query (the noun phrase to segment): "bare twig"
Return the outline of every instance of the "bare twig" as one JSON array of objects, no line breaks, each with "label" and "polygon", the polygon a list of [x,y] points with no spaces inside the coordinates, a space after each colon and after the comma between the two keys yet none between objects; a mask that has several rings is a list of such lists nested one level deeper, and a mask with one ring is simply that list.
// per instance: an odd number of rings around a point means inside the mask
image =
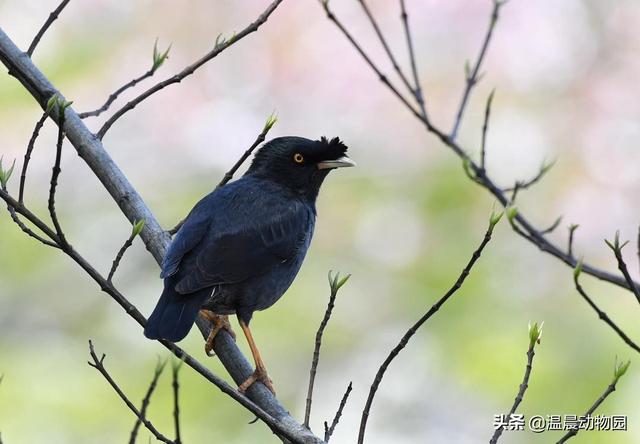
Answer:
[{"label": "bare twig", "polygon": [[142,221],[138,221],[134,223],[131,234],[130,235],[118,252],[113,262],[107,278],[110,283],[117,269],[124,254],[128,248],[132,246],[133,241],[138,234],[140,233],[144,226],[144,220]]},{"label": "bare twig", "polygon": [[[253,143],[241,156],[232,167],[229,171],[227,171],[215,189],[217,189],[225,185],[229,182],[240,167],[249,157],[257,147],[259,145],[265,140],[266,136],[271,129],[277,122],[277,118],[273,112],[268,118],[264,126],[262,131],[258,136]],[[169,231],[169,235],[175,235],[184,223],[184,219]]]},{"label": "bare twig", "polygon": [[421,111],[423,118],[426,119],[427,115],[426,108],[418,74],[416,59],[414,51],[412,38],[409,24],[408,15],[404,0],[400,0],[401,14],[401,18],[405,34],[410,61],[414,83],[414,95]]},{"label": "bare twig", "polygon": [[324,423],[325,434],[324,432],[324,441],[328,443],[335,429],[338,424],[342,414],[343,410],[346,405],[349,396],[352,390],[352,382],[350,382],[341,400],[337,410],[330,427],[326,421]]},{"label": "bare twig", "polygon": [[433,316],[450,297],[459,290],[486,246],[491,239],[492,233],[495,226],[502,216],[502,212],[498,215],[492,215],[490,221],[489,226],[480,245],[474,252],[454,284],[403,336],[399,342],[391,351],[378,370],[369,391],[366,403],[362,413],[357,444],[363,444],[368,419],[373,400],[387,369],[391,363],[404,348],[422,325]]},{"label": "bare twig", "polygon": [[[376,74],[387,88],[401,101],[408,111],[422,122],[426,130],[434,135],[464,161],[469,160],[469,167],[474,172],[476,177],[480,178],[477,182],[494,196],[505,209],[510,205],[511,201],[503,189],[496,185],[488,175],[480,173],[480,167],[471,160],[463,148],[443,131],[434,126],[430,121],[422,116],[397,90],[387,79],[346,28],[329,8],[329,2],[321,0],[322,5],[328,17],[345,36],[368,65]],[[543,251],[554,256],[572,268],[578,264],[576,258],[566,253],[564,249],[552,243],[531,223],[525,217],[522,213],[518,213],[515,220],[522,228],[519,233]],[[621,287],[630,289],[625,279],[619,276],[588,264],[583,264],[584,272],[600,279]],[[504,5],[504,0],[499,3]],[[491,17],[493,22],[493,13]]]},{"label": "bare twig", "polygon": [[506,0],[493,0],[493,7],[488,28],[479,53],[473,68],[470,72],[467,68],[465,75],[466,84],[451,132],[449,138],[453,141],[456,139],[463,115],[472,90],[479,80],[479,74],[483,62],[495,27],[498,20],[500,8],[504,4]]},{"label": "bare twig", "polygon": [[379,79],[386,87],[390,89],[395,96],[421,121],[428,122],[428,119],[417,111],[413,106],[397,89],[389,80],[386,75],[382,72],[357,42],[355,39],[343,24],[342,24],[329,7],[329,2],[325,0],[320,0],[328,19],[334,23],[340,30],[363,58],[370,68],[375,72]]},{"label": "bare twig", "polygon": [[174,410],[173,417],[174,415],[175,439],[175,444],[181,444],[180,423],[179,395],[179,377],[178,379],[179,372],[184,362],[182,360],[176,363],[172,361],[172,384],[174,404]]},{"label": "bare twig", "polygon": [[626,264],[623,258],[622,254],[622,250],[626,245],[629,241],[620,244],[619,237],[619,233],[617,230],[613,243],[605,239],[605,243],[611,248],[614,253],[615,257],[617,261],[618,268],[624,277],[631,290],[637,299],[638,303],[640,303],[640,289],[635,284],[629,272]]},{"label": "bare twig", "polygon": [[[60,248],[56,243],[52,242],[37,234],[24,224],[17,214],[15,210],[11,205],[7,205],[7,209],[12,219],[24,233],[33,238],[50,247],[56,248]],[[2,190],[6,193],[6,188]]]},{"label": "bare twig", "polygon": [[195,72],[199,68],[214,58],[226,49],[242,39],[246,36],[258,30],[261,25],[265,23],[282,1],[283,0],[276,0],[271,3],[257,19],[246,27],[241,31],[230,38],[217,41],[213,49],[201,58],[171,77],[156,84],[129,102],[116,112],[104,124],[97,133],[97,138],[102,139],[111,126],[123,115],[134,108],[140,103],[155,93],[170,85],[178,83]]},{"label": "bare twig", "polygon": [[150,403],[151,397],[157,386],[157,382],[165,367],[168,360],[161,361],[158,358],[158,362],[154,371],[154,375],[143,399],[141,404],[140,415],[136,420],[129,439],[129,444],[135,444],[140,425],[142,424],[142,418],[146,418],[146,412]]},{"label": "bare twig", "polygon": [[90,355],[93,361],[94,362],[89,361],[88,364],[99,372],[107,381],[122,400],[127,406],[154,436],[158,440],[168,444],[173,444],[174,442],[166,437],[156,429],[154,425],[142,415],[140,411],[136,408],[126,395],[120,388],[107,371],[103,363],[105,358],[104,353],[99,359],[95,352],[92,341],[89,341]]},{"label": "bare twig", "polygon": [[481,147],[480,160],[480,169],[483,174],[485,173],[486,165],[486,142],[488,131],[490,116],[491,108],[495,92],[494,88],[489,95],[487,99],[485,108],[484,121],[482,131]]},{"label": "bare twig", "polygon": [[305,427],[309,428],[310,417],[315,378],[318,365],[323,334],[326,327],[331,316],[339,289],[346,283],[350,276],[350,273],[341,278],[339,272],[333,277],[331,270],[328,277],[331,291],[328,304],[323,318],[317,331],[315,338],[315,343],[311,366],[305,410],[305,416],[303,424]]},{"label": "bare twig", "polygon": [[23,203],[26,178],[27,170],[31,155],[35,145],[35,142],[44,123],[50,114],[46,110],[42,116],[37,122],[35,126],[30,139],[25,153],[20,180],[19,195],[18,202]]},{"label": "bare twig", "polygon": [[583,298],[592,308],[598,315],[599,318],[612,328],[625,343],[637,352],[640,353],[640,347],[635,343],[611,320],[607,314],[598,307],[588,295],[579,282],[579,278],[582,271],[582,264],[580,261],[574,271],[574,280],[575,288]]},{"label": "bare twig", "polygon": [[140,82],[154,75],[157,70],[164,62],[168,58],[168,54],[170,47],[163,53],[159,52],[157,48],[157,39],[154,46],[152,67],[142,75],[130,81],[116,90],[115,92],[111,94],[103,105],[99,108],[92,111],[79,113],[78,116],[82,119],[94,116],[98,116],[102,113],[108,110],[111,105],[118,97],[122,93],[128,89],[134,87]]},{"label": "bare twig", "polygon": [[548,228],[541,230],[540,231],[541,234],[547,234],[552,232],[559,226],[562,221],[562,216],[559,216]]},{"label": "bare twig", "polygon": [[29,47],[27,51],[28,56],[31,57],[36,48],[44,34],[51,25],[58,17],[59,15],[69,2],[71,0],[62,0],[58,7],[53,11],[50,14],[46,21],[40,29],[34,38]]},{"label": "bare twig", "polygon": [[58,126],[58,133],[56,147],[56,155],[51,177],[49,194],[48,205],[49,212],[57,234],[60,240],[60,246],[64,247],[67,243],[65,236],[58,219],[55,206],[55,196],[58,178],[61,171],[61,166],[62,148],[65,135],[64,134],[65,110],[69,104],[63,101],[58,103],[58,110],[60,118]]},{"label": "bare twig", "polygon": [[415,96],[415,91],[407,79],[407,78],[395,58],[378,24],[370,10],[365,0],[358,0],[369,20],[392,65],[402,82],[411,94]]},{"label": "bare twig", "polygon": [[[608,386],[603,393],[585,413],[583,416],[586,417],[592,415],[595,411],[605,400],[608,396],[616,390],[616,387],[619,380],[626,372],[630,364],[630,360],[625,363],[616,361],[614,368],[614,375],[612,381]],[[577,434],[579,430],[578,427],[574,427],[557,442],[557,444],[562,444]]]},{"label": "bare twig", "polygon": [[516,190],[516,188],[520,190],[528,189],[529,188],[540,181],[545,175],[553,166],[555,162],[551,162],[549,163],[543,163],[540,168],[537,174],[532,178],[526,181],[517,181],[513,187],[508,187],[503,189],[503,192],[510,192]]},{"label": "bare twig", "polygon": [[573,258],[574,257],[573,250],[573,244],[575,231],[579,228],[579,224],[570,224],[568,228],[569,234],[568,239],[568,243],[567,252],[568,256]]},{"label": "bare twig", "polygon": [[[529,345],[527,353],[527,362],[523,379],[511,408],[505,416],[506,418],[510,418],[515,412],[517,408],[522,401],[526,390],[527,390],[532,369],[533,360],[535,355],[535,345],[540,343],[541,332],[543,323],[539,324],[535,323],[529,326]],[[504,426],[500,425],[494,432],[493,436],[490,440],[490,444],[496,444],[504,430]]]}]

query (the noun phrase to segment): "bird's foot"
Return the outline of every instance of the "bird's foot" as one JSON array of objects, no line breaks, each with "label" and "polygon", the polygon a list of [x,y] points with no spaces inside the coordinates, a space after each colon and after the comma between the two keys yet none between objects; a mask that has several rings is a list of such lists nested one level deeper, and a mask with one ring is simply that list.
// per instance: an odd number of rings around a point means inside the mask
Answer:
[{"label": "bird's foot", "polygon": [[241,393],[245,393],[246,391],[254,382],[259,381],[263,383],[272,393],[275,397],[275,391],[272,379],[268,375],[265,367],[257,366],[253,374],[242,383],[238,388]]},{"label": "bird's foot", "polygon": [[235,341],[236,335],[232,328],[227,315],[218,315],[208,310],[201,310],[200,313],[203,317],[207,319],[213,323],[213,327],[207,339],[205,346],[205,353],[209,356],[213,356],[212,352],[214,340],[219,331],[225,329]]}]

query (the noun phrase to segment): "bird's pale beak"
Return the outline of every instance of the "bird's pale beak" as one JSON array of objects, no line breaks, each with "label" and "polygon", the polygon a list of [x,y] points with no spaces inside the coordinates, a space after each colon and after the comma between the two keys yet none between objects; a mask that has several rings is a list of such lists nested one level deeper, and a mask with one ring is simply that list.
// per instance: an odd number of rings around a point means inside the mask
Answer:
[{"label": "bird's pale beak", "polygon": [[326,169],[336,168],[349,167],[353,167],[357,165],[352,159],[347,156],[344,156],[337,159],[333,160],[322,161],[317,163],[317,167],[319,170]]}]

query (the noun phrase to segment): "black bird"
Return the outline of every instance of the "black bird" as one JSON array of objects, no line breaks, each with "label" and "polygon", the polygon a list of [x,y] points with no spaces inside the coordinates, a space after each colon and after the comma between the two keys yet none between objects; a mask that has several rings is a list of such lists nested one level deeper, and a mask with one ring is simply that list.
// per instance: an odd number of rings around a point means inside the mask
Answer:
[{"label": "black bird", "polygon": [[222,328],[230,330],[228,315],[235,314],[251,348],[256,367],[254,374],[238,388],[243,391],[258,379],[273,391],[273,386],[248,327],[254,311],[269,308],[285,293],[299,271],[311,241],[316,217],[315,203],[322,182],[332,169],[356,165],[346,154],[347,148],[337,137],[329,141],[325,138],[315,141],[299,137],[281,137],[271,140],[258,150],[247,172],[239,179],[213,191],[195,205],[174,238],[163,261],[161,276],[164,280],[164,290],[145,328],[145,336],[151,339],[165,339],[176,343],[188,335],[200,309],[215,324],[205,347],[207,354],[212,350],[214,336]]}]

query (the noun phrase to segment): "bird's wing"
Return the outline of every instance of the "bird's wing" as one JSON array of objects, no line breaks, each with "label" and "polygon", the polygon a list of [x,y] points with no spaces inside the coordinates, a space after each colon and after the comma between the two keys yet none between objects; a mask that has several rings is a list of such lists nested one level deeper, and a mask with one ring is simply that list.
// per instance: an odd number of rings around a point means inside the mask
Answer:
[{"label": "bird's wing", "polygon": [[211,195],[207,196],[198,203],[187,217],[168,248],[162,263],[162,269],[160,277],[163,278],[170,276],[176,273],[184,256],[200,243],[203,239],[209,228],[211,222],[211,218],[205,210],[204,205]]},{"label": "bird's wing", "polygon": [[[275,207],[268,208],[259,216],[244,211],[238,212],[239,218],[231,216],[235,223],[226,224],[223,232],[211,233],[211,237],[201,249],[192,267],[176,287],[176,291],[183,294],[191,293],[203,288],[223,283],[235,283],[260,274],[277,265],[294,258],[301,248],[306,248],[305,242],[314,222],[312,210],[299,202],[290,201],[285,204],[281,202],[275,203]],[[263,204],[258,207],[264,208]]]}]

